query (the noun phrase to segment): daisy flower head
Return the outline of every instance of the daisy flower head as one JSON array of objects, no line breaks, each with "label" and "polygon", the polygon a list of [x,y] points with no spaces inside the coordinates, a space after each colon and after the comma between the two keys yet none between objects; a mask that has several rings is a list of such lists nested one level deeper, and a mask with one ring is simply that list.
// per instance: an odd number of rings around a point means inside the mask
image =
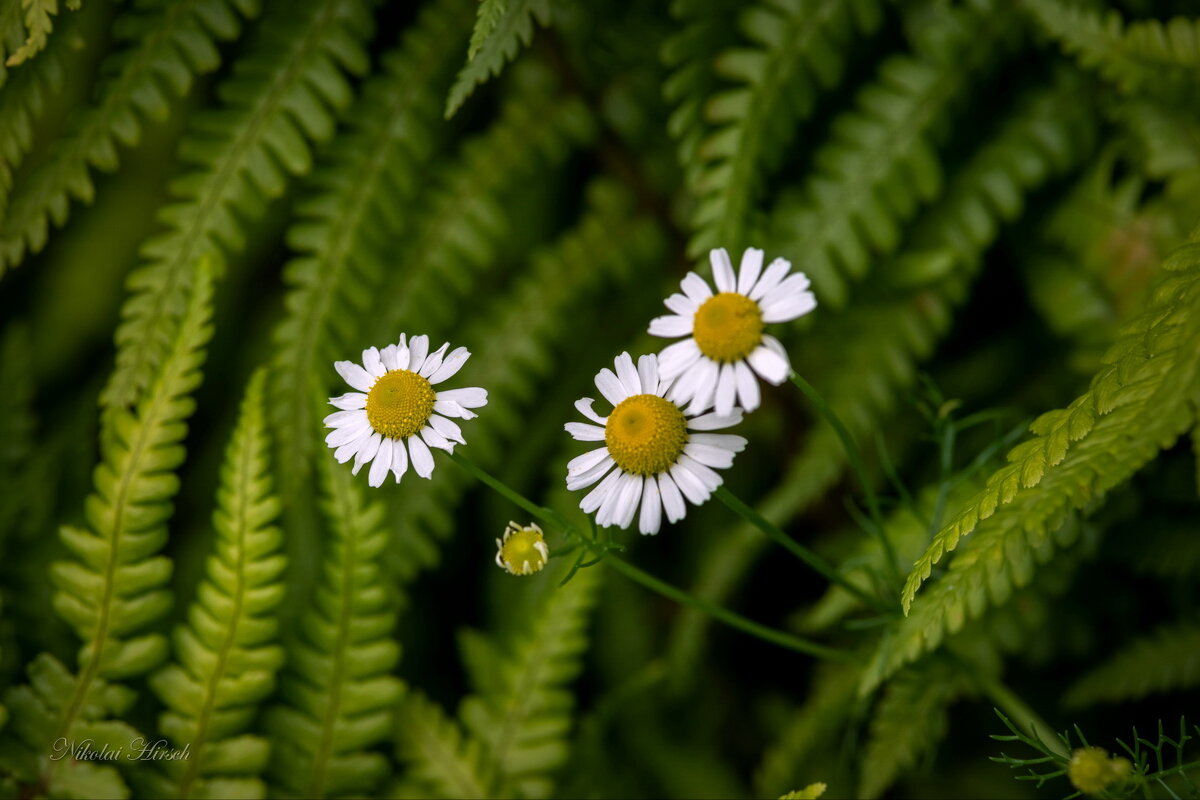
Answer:
[{"label": "daisy flower head", "polygon": [[627,528],[637,514],[639,530],[646,535],[658,532],[664,510],[669,522],[676,522],[686,515],[685,499],[698,506],[704,503],[723,480],[715,470],[731,467],[734,455],[744,448],[747,440],[740,436],[708,432],[738,424],[743,412],[735,408],[725,415],[713,413],[695,416],[667,397],[671,382],[662,378],[656,355],[641,355],[636,367],[627,352],[615,358],[615,372],[605,367],[596,376],[595,385],[614,410],[605,418],[593,411],[593,398],[582,398],[574,405],[591,423],[568,422],[564,428],[577,440],[604,444],[568,462],[567,489],[577,491],[598,483],[579,503],[584,513],[596,513],[596,524]]},{"label": "daisy flower head", "polygon": [[362,351],[362,365],[349,361],[335,361],[334,368],[355,391],[328,400],[340,410],[325,417],[324,425],[333,429],[325,438],[339,464],[354,459],[353,475],[370,462],[369,486],[380,487],[390,471],[398,483],[410,465],[420,477],[430,479],[434,466],[431,447],[453,452],[455,443],[465,444],[460,428],[451,418],[471,419],[478,416],[470,410],[484,406],[487,401],[487,390],[476,387],[437,391],[434,387],[455,375],[471,355],[463,346],[448,352],[449,342],[429,353],[429,338],[423,334],[407,340],[402,333],[399,343]]},{"label": "daisy flower head", "polygon": [[545,567],[549,557],[548,547],[545,541],[542,529],[534,522],[525,527],[510,521],[502,537],[496,540],[497,549],[496,562],[498,566],[513,575],[530,575],[540,571]]},{"label": "daisy flower head", "polygon": [[764,324],[790,321],[812,311],[817,303],[805,273],[789,274],[791,263],[778,257],[763,271],[764,250],[747,247],[736,276],[725,248],[710,251],[716,294],[707,281],[691,271],[681,282],[682,293],[674,293],[663,302],[672,314],[652,319],[648,333],[666,338],[687,337],[663,349],[658,358],[662,378],[674,382],[669,398],[678,403],[689,403],[689,412],[700,413],[712,407],[721,417],[730,414],[735,404],[750,412],[760,405],[760,392],[755,374],[776,386],[786,381],[792,369],[782,343],[763,332]]}]

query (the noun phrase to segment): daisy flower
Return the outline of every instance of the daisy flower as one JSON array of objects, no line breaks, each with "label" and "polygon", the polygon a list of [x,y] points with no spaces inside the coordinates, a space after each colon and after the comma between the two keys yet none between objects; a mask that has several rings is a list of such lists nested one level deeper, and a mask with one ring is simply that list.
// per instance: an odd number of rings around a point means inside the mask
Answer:
[{"label": "daisy flower", "polygon": [[496,562],[499,567],[514,575],[528,575],[541,571],[545,566],[549,557],[548,547],[545,541],[542,529],[534,522],[525,527],[510,521],[501,539],[496,539],[497,551]]},{"label": "daisy flower", "polygon": [[429,479],[435,466],[429,447],[452,451],[455,443],[465,444],[459,426],[449,418],[471,419],[478,416],[470,410],[487,404],[487,390],[475,387],[436,391],[433,387],[455,375],[471,355],[463,346],[447,353],[449,342],[430,354],[428,336],[401,337],[399,342],[379,350],[373,346],[362,352],[362,365],[349,361],[335,361],[334,368],[355,391],[328,400],[339,410],[323,419],[326,426],[334,429],[325,438],[339,464],[354,458],[353,475],[370,462],[369,486],[380,487],[390,470],[398,483],[410,464],[419,476]]},{"label": "daisy flower", "polygon": [[593,398],[581,398],[574,406],[593,423],[568,422],[564,428],[577,440],[605,444],[568,462],[567,489],[575,491],[600,483],[581,500],[580,507],[588,514],[595,512],[597,525],[629,527],[640,505],[639,530],[646,535],[659,532],[663,510],[672,524],[686,516],[685,498],[696,506],[704,503],[723,480],[715,470],[731,467],[734,455],[743,449],[747,440],[740,436],[707,432],[740,423],[743,412],[735,408],[725,415],[711,413],[693,417],[665,396],[671,381],[661,379],[657,356],[641,355],[636,368],[627,352],[615,358],[615,372],[604,367],[594,379],[600,393],[615,407],[610,415],[602,418],[592,409]]},{"label": "daisy flower", "polygon": [[792,370],[782,343],[763,332],[764,324],[794,320],[817,307],[808,278],[802,273],[788,274],[792,264],[778,257],[762,272],[763,249],[746,248],[736,277],[727,251],[722,247],[709,252],[717,293],[700,276],[690,272],[681,282],[682,293],[673,294],[663,302],[673,314],[652,319],[648,333],[664,338],[689,337],[666,347],[658,356],[662,379],[675,381],[669,398],[681,404],[690,402],[689,412],[700,413],[712,407],[721,417],[730,414],[735,404],[750,412],[760,405],[760,390],[754,373],[776,386],[784,382]]}]

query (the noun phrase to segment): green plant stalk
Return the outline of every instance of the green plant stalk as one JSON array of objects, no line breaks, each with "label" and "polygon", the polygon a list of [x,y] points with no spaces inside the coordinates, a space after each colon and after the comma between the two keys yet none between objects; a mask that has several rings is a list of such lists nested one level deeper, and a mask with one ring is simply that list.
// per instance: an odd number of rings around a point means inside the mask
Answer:
[{"label": "green plant stalk", "polygon": [[895,614],[899,612],[899,605],[890,606],[844,577],[830,564],[814,552],[794,540],[752,508],[732,494],[723,486],[718,486],[713,495],[734,512],[748,521],[828,580],[851,593],[876,610],[886,614]]},{"label": "green plant stalk", "polygon": [[896,587],[903,585],[903,579],[899,572],[896,553],[887,534],[879,504],[869,479],[860,453],[850,433],[837,415],[819,392],[803,378],[793,371],[790,376],[791,381],[809,400],[820,414],[834,430],[844,448],[851,467],[862,489],[874,528],[874,532],[880,540],[885,553],[890,575]]},{"label": "green plant stalk", "polygon": [[689,593],[672,585],[609,553],[604,546],[583,536],[557,511],[538,505],[458,453],[450,453],[451,458],[469,473],[519,507],[559,529],[569,538],[596,552],[603,562],[627,578],[664,597],[696,609],[727,625],[743,632],[784,648],[825,659],[859,664],[859,659],[851,653],[822,645],[753,621],[717,604]]},{"label": "green plant stalk", "polygon": [[970,678],[983,693],[1013,720],[1018,729],[1030,731],[1051,752],[1067,760],[1071,757],[1070,751],[1053,730],[1034,710],[1010,689],[997,679],[986,675],[982,671],[974,669],[961,659],[956,659],[964,670],[968,671]]}]

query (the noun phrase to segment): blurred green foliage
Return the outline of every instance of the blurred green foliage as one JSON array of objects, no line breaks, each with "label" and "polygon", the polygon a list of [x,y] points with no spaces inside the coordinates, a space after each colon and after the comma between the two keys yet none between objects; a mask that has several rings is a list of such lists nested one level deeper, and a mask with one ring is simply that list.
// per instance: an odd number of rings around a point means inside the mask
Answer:
[{"label": "blurred green foliage", "polygon": [[[1027,726],[1079,727],[1113,753],[1131,724],[1146,732],[1193,709],[1200,683],[1198,476],[1200,425],[1200,9],[1192,2],[1048,0],[688,0],[599,3],[570,0],[85,0],[0,0],[0,797],[773,797],[824,782],[827,797],[1050,797],[1067,784],[1016,783],[996,755],[994,705],[1015,721],[1015,737],[1067,772],[1061,742]],[[470,458],[517,489],[566,514],[579,502],[563,488],[566,461],[581,451],[561,430],[602,364],[662,346],[644,332],[664,296],[715,247],[761,246],[812,277],[818,311],[779,331],[796,369],[827,399],[859,445],[897,560],[889,564],[836,431],[789,385],[770,390],[740,430],[751,442],[726,478],[732,490],[890,609],[883,614],[772,551],[759,529],[714,503],[650,540],[615,531],[622,558],[707,601],[846,654],[835,663],[772,647],[596,565],[567,576],[574,554],[520,579],[494,568],[494,541],[521,513],[440,455],[434,476],[372,490],[331,459],[320,423],[340,383],[331,363],[415,332],[471,348],[464,378],[489,390],[489,404],[465,427]],[[1196,760],[1186,736],[1163,738],[1131,742],[1134,781],[1111,791],[1194,796],[1196,785],[1152,756]],[[181,761],[127,758],[138,738],[188,753]]]}]

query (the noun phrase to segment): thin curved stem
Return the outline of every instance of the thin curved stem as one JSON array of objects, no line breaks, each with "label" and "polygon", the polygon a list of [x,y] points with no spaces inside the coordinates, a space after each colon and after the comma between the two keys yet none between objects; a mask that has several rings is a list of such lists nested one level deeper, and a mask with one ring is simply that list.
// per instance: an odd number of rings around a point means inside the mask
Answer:
[{"label": "thin curved stem", "polygon": [[724,607],[674,586],[611,554],[610,548],[581,534],[572,524],[556,511],[536,504],[458,453],[451,453],[451,458],[468,472],[504,497],[531,514],[561,530],[567,537],[603,557],[602,562],[629,579],[662,596],[684,605],[692,607],[731,627],[786,649],[826,659],[858,664],[859,659],[852,653],[823,645],[753,621]]}]

